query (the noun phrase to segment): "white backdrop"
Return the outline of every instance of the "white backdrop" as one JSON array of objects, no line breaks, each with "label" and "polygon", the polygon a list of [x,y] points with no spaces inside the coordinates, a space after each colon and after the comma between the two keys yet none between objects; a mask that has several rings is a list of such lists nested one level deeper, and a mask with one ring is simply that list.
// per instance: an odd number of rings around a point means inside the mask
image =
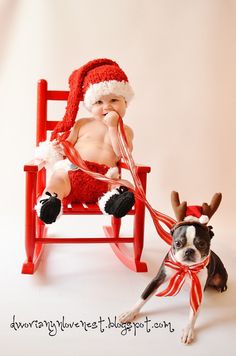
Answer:
[{"label": "white backdrop", "polygon": [[[187,200],[192,204],[197,204],[210,199],[214,192],[221,191],[224,197],[220,211],[214,219],[215,224],[221,223],[222,229],[232,229],[235,215],[234,203],[236,196],[234,185],[236,174],[234,159],[235,154],[236,72],[235,68],[236,58],[235,38],[236,32],[236,2],[228,0],[167,0],[163,1],[141,0],[123,0],[111,2],[107,0],[66,1],[62,0],[2,0],[1,13],[0,75],[1,93],[1,123],[2,166],[7,168],[8,174],[2,175],[2,198],[4,202],[1,206],[2,214],[9,212],[13,204],[17,213],[21,213],[23,207],[24,181],[22,170],[23,163],[32,157],[35,137],[36,83],[39,78],[47,78],[50,88],[68,89],[67,81],[71,72],[89,60],[100,57],[106,57],[116,60],[126,72],[135,90],[136,95],[126,115],[126,122],[133,127],[135,134],[134,156],[136,161],[151,164],[152,172],[149,178],[148,195],[155,208],[172,215],[170,207],[169,196],[172,189],[178,190],[182,198]],[[63,117],[65,105],[54,109],[58,117]]]},{"label": "white backdrop", "polygon": [[[5,296],[4,319],[5,342],[9,349],[14,346],[14,340],[28,346],[27,332],[22,338],[13,339],[13,335],[6,327],[13,309],[25,318],[45,317],[44,302],[46,307],[46,317],[61,310],[70,313],[83,311],[94,316],[97,311],[96,302],[90,307],[91,293],[89,288],[81,288],[76,279],[85,284],[89,282],[100,292],[100,311],[108,312],[121,310],[137,297],[137,286],[143,288],[150,276],[138,276],[113,263],[113,258],[101,248],[99,263],[99,248],[91,250],[92,262],[85,248],[74,248],[67,254],[68,247],[54,249],[57,253],[49,266],[43,264],[40,273],[29,279],[25,276],[19,278],[20,264],[23,260],[24,164],[33,157],[35,137],[36,101],[36,83],[40,77],[48,80],[50,89],[68,89],[68,76],[72,71],[92,59],[106,57],[117,61],[127,74],[136,94],[127,112],[125,119],[135,132],[134,155],[136,161],[150,165],[153,169],[148,179],[148,198],[156,209],[173,216],[170,205],[170,192],[174,189],[179,191],[181,198],[192,204],[200,204],[219,191],[223,193],[222,205],[211,221],[217,234],[214,244],[224,247],[221,251],[228,267],[233,271],[235,244],[234,227],[236,193],[235,189],[236,173],[235,163],[236,105],[236,0],[231,0],[69,0],[0,0],[0,100],[1,124],[0,137],[2,165],[0,217],[5,218],[1,234],[2,243],[6,244],[7,248],[1,247],[4,270],[1,276],[5,281],[2,290]],[[235,282],[231,281],[231,287],[223,299],[222,318],[215,311],[220,303],[216,297],[212,307],[206,317],[213,316],[208,326],[214,326],[210,343],[208,328],[203,325],[200,336],[206,335],[201,350],[195,349],[196,354],[204,355],[209,345],[221,353],[221,348],[230,345],[221,341],[222,331],[234,325],[235,319],[231,309]],[[162,253],[154,248],[145,249],[144,255],[155,264]],[[52,118],[63,116],[66,104],[50,107]],[[120,298],[111,298],[112,290],[98,288],[105,283],[119,290]],[[35,334],[39,355],[41,347],[51,346],[50,337],[46,343]],[[136,351],[144,352],[151,339],[147,336],[144,343],[137,343]],[[173,308],[163,310],[171,317],[177,312]],[[118,288],[126,282],[126,295]],[[61,338],[59,345],[67,345],[68,339]],[[104,301],[104,292],[109,300],[113,299],[113,305]],[[151,220],[147,217],[147,228],[152,229]],[[223,336],[234,342],[229,332]],[[82,344],[86,351],[87,342],[85,337]],[[161,348],[167,352],[164,338]],[[77,260],[77,250],[81,257],[79,266]],[[64,265],[61,265],[63,250],[65,255]],[[82,109],[78,116],[82,116],[86,113]],[[9,220],[12,230],[9,235]],[[117,347],[117,355],[122,351]],[[219,339],[214,333],[218,330]],[[74,261],[74,269],[70,269]]]}]

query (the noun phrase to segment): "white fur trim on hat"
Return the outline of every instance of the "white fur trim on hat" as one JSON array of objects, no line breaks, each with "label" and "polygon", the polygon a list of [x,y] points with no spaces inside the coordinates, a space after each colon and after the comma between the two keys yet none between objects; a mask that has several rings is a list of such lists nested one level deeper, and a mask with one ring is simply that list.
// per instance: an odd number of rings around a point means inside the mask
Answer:
[{"label": "white fur trim on hat", "polygon": [[132,98],[133,98],[134,94],[133,90],[128,82],[124,81],[111,80],[93,84],[90,85],[86,92],[84,96],[84,104],[87,109],[91,109],[92,105],[101,98],[101,96],[112,94],[114,94],[117,96],[123,96],[128,105]]},{"label": "white fur trim on hat", "polygon": [[188,215],[190,216],[186,216],[184,219],[184,221],[191,222],[198,222],[202,224],[207,224],[209,221],[209,219],[207,215],[202,215],[198,218],[194,216]]},{"label": "white fur trim on hat", "polygon": [[199,222],[199,219],[197,217],[190,215],[186,216],[184,219],[184,221],[191,222]]}]

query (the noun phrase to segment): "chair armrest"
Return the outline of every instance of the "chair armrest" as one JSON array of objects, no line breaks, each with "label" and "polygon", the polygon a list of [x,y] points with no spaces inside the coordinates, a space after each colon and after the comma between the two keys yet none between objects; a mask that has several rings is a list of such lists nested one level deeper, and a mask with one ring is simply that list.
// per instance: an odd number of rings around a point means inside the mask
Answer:
[{"label": "chair armrest", "polygon": [[[137,168],[137,173],[149,173],[151,171],[151,167],[140,164],[135,164]],[[118,167],[129,170],[129,168],[124,162],[120,161],[118,164]]]},{"label": "chair armrest", "polygon": [[41,169],[45,167],[46,162],[43,160],[36,159],[32,160],[26,164],[24,166],[24,171],[29,172],[37,172],[41,170]]}]

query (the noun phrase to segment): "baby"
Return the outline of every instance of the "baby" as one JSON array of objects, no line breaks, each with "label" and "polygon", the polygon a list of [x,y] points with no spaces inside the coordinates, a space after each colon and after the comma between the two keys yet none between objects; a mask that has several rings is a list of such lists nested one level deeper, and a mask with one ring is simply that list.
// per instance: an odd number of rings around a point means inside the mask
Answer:
[{"label": "baby", "polygon": [[[108,59],[98,59],[89,62],[71,74],[69,81],[70,89],[65,115],[62,121],[57,124],[50,139],[55,140],[58,134],[68,132],[67,140],[72,144],[91,171],[100,173],[114,179],[119,178],[117,163],[121,159],[121,154],[118,142],[117,127],[119,116],[124,117],[127,106],[133,96],[133,92],[126,75],[116,63]],[[123,186],[114,188],[103,181],[95,179],[72,164],[67,158],[56,163],[52,174],[43,195],[39,198],[36,208],[37,214],[42,221],[48,224],[55,222],[60,213],[63,199],[65,203],[93,203],[97,202],[102,212],[119,218],[127,214],[134,204],[134,194]],[[75,121],[80,101],[84,101],[85,107],[91,112],[91,117]],[[128,126],[124,125],[126,137],[130,150],[132,150],[133,131]],[[60,145],[54,144],[54,150],[61,152]]]}]

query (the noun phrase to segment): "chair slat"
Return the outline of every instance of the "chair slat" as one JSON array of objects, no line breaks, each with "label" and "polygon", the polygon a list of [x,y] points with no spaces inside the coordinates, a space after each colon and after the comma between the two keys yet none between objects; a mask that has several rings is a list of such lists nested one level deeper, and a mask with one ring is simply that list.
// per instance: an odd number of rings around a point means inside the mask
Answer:
[{"label": "chair slat", "polygon": [[67,91],[62,91],[48,90],[47,93],[47,100],[67,100],[68,98],[68,96],[69,92]]},{"label": "chair slat", "polygon": [[97,204],[91,204],[87,203],[86,205],[80,204],[71,203],[71,207],[65,206],[63,208],[63,213],[68,215],[70,214],[74,215],[78,214],[91,215],[102,215],[102,213],[99,208]]}]

